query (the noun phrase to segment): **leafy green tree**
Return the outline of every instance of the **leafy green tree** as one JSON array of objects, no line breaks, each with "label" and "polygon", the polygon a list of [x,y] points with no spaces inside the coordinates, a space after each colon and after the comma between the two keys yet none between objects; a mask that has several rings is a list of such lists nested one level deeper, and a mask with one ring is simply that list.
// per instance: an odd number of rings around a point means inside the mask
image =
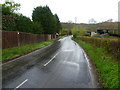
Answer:
[{"label": "leafy green tree", "polygon": [[22,15],[16,15],[16,30],[22,32],[32,33],[33,29],[32,31],[33,27],[33,24],[31,20],[29,20],[31,19],[27,17]]},{"label": "leafy green tree", "polygon": [[56,32],[59,33],[62,28],[60,21],[56,13],[54,16],[55,17],[56,25]]},{"label": "leafy green tree", "polygon": [[2,5],[2,14],[5,15],[10,15],[11,14],[10,9],[9,7],[4,7],[6,6]]},{"label": "leafy green tree", "polygon": [[44,34],[50,34],[54,33],[55,27],[55,18],[54,20],[53,15],[51,11],[48,6],[43,6],[45,7],[40,6],[38,7],[37,7],[33,10],[32,17],[33,21],[36,22],[36,21],[40,23],[42,25],[44,32]]},{"label": "leafy green tree", "polygon": [[7,1],[6,0],[4,4],[2,4],[2,14],[5,15],[9,15],[20,9],[20,4],[13,2]]},{"label": "leafy green tree", "polygon": [[87,35],[87,32],[85,28],[79,27],[81,28],[74,28],[72,29],[72,33],[75,37],[79,36],[83,36]]},{"label": "leafy green tree", "polygon": [[15,20],[16,22],[16,18],[15,15],[17,15],[13,12],[16,11],[20,8],[20,4],[13,2],[7,1],[6,0],[4,4],[1,4],[2,8],[2,30],[12,31],[16,31],[16,23]]},{"label": "leafy green tree", "polygon": [[55,34],[55,33],[60,31],[61,27],[61,24],[57,15],[55,14],[54,16],[48,6],[43,6],[45,7],[40,6],[35,8],[32,14],[32,17],[33,21],[31,21],[31,19],[25,16],[16,14],[15,12],[20,9],[20,4],[14,2],[10,2],[9,0],[7,1],[3,4],[2,5],[2,15],[3,13],[2,17],[3,16],[2,20],[3,22],[2,24],[3,28],[2,28],[3,30],[16,31],[31,33],[38,34],[44,33],[45,34]]},{"label": "leafy green tree", "polygon": [[37,22],[33,22],[33,29],[32,33],[37,34],[42,34],[43,33],[43,29],[41,24]]},{"label": "leafy green tree", "polygon": [[2,15],[2,30],[11,31],[15,31],[16,25],[15,20],[16,18],[12,15]]},{"label": "leafy green tree", "polygon": [[61,30],[61,35],[69,35],[69,33],[68,29],[65,29],[65,28]]}]

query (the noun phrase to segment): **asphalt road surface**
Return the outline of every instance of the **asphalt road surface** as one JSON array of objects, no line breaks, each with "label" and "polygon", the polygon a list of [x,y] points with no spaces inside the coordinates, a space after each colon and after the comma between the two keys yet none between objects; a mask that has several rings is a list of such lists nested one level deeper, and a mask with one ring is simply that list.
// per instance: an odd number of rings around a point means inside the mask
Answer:
[{"label": "asphalt road surface", "polygon": [[44,48],[38,50],[26,55],[19,58],[13,60],[4,64],[3,63],[2,69],[3,67],[3,85],[2,83],[3,88],[11,88],[15,90],[19,88],[95,88],[97,87],[97,83],[95,77],[93,73],[92,68],[86,55],[82,48],[75,42],[70,38],[73,36],[69,36],[58,40],[52,44]]}]

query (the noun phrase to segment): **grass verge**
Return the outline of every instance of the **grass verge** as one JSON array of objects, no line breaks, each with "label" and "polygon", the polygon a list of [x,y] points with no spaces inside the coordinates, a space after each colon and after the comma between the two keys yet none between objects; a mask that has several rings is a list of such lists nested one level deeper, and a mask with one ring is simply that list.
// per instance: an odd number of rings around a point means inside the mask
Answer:
[{"label": "grass verge", "polygon": [[54,39],[47,41],[33,44],[29,44],[22,46],[11,48],[7,49],[3,49],[2,52],[2,60],[1,58],[2,62],[5,62],[9,60],[9,59],[13,59],[13,58],[21,56],[26,54],[37,49],[43,48],[44,47],[52,43],[54,43],[52,42],[56,40]]},{"label": "grass verge", "polygon": [[104,88],[120,88],[119,84],[119,80],[118,73],[119,72],[118,67],[118,62],[114,60],[112,60],[113,58],[112,56],[108,55],[104,49],[96,47],[91,44],[87,43],[77,39],[74,39],[77,43],[81,45],[88,54],[92,62],[96,67],[96,71],[98,72],[99,78],[103,83],[102,84]]}]

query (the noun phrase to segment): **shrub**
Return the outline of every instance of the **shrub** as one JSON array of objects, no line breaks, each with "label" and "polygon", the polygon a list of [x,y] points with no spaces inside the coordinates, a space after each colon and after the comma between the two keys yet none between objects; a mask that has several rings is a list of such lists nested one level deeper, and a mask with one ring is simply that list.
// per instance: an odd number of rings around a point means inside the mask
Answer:
[{"label": "shrub", "polygon": [[43,29],[41,24],[37,22],[33,22],[33,28],[32,33],[37,34],[42,34],[43,33]]},{"label": "shrub", "polygon": [[32,33],[32,28],[33,24],[31,20],[27,17],[22,15],[16,15],[16,30],[22,32]]},{"label": "shrub", "polygon": [[104,38],[90,37],[80,36],[82,37],[77,37],[83,41],[90,43],[98,47],[103,48],[107,51],[107,53],[111,54],[112,55],[118,60],[120,60],[120,56],[119,58],[120,54],[120,39],[114,39]]},{"label": "shrub", "polygon": [[2,30],[11,31],[15,31],[16,25],[15,21],[15,17],[11,15],[2,15]]},{"label": "shrub", "polygon": [[88,36],[87,30],[86,29],[81,27],[82,28],[73,28],[72,30],[72,34],[76,36],[76,37],[79,36]]}]

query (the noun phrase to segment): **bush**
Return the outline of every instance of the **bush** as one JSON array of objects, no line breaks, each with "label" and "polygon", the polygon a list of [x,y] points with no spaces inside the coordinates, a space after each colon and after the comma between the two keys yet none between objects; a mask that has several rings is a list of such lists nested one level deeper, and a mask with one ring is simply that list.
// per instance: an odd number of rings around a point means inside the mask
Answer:
[{"label": "bush", "polygon": [[73,35],[74,38],[76,38],[76,35]]},{"label": "bush", "polygon": [[114,61],[112,56],[107,54],[105,49],[101,48],[99,48],[90,43],[87,43],[82,41],[77,38],[78,39],[73,39],[80,44],[85,50],[89,56],[90,60],[91,58],[92,64],[97,68],[95,68],[97,72],[97,76],[99,76],[99,79],[98,79],[101,83],[104,88],[118,88],[120,87],[119,84],[119,75],[118,77],[119,71],[118,62],[116,61]]},{"label": "bush", "polygon": [[61,31],[61,35],[68,35],[68,33],[69,33],[67,29],[62,29]]},{"label": "bush", "polygon": [[15,21],[15,17],[12,15],[2,15],[2,30],[11,31],[15,31],[16,25]]},{"label": "bush", "polygon": [[118,60],[120,60],[120,56],[119,58],[120,54],[120,50],[119,52],[120,48],[120,39],[113,39],[103,38],[89,37],[81,36],[83,37],[79,37],[80,40],[81,38],[81,40],[92,44],[98,47],[103,48],[107,51],[107,53],[111,54],[113,56]]},{"label": "bush", "polygon": [[42,34],[43,33],[43,29],[41,24],[37,22],[33,22],[33,28],[32,33],[37,34]]},{"label": "bush", "polygon": [[16,30],[22,32],[32,33],[32,31],[33,27],[32,29],[33,24],[31,20],[27,17],[22,15],[16,15]]},{"label": "bush", "polygon": [[88,34],[86,30],[87,29],[80,27],[82,28],[73,28],[72,30],[72,34],[76,36],[76,37],[79,36],[84,36],[88,35]]},{"label": "bush", "polygon": [[37,22],[41,24],[43,28],[44,32],[44,34],[53,34],[60,31],[61,29],[61,24],[57,15],[55,14],[54,16],[53,14],[48,6],[39,6],[35,8],[34,9],[32,15],[32,20],[35,22]]},{"label": "bush", "polygon": [[7,1],[6,0],[4,4],[0,4],[2,7],[2,28],[3,26],[2,30],[11,31],[16,31],[29,33],[40,34],[44,33],[45,34],[55,34],[57,32],[58,34],[61,29],[61,24],[57,15],[58,14],[53,15],[49,7],[47,6],[43,6],[45,7],[40,6],[35,8],[32,15],[33,21],[31,21],[31,19],[25,16],[18,14],[17,14],[14,12],[20,9],[20,4],[12,2]]}]

